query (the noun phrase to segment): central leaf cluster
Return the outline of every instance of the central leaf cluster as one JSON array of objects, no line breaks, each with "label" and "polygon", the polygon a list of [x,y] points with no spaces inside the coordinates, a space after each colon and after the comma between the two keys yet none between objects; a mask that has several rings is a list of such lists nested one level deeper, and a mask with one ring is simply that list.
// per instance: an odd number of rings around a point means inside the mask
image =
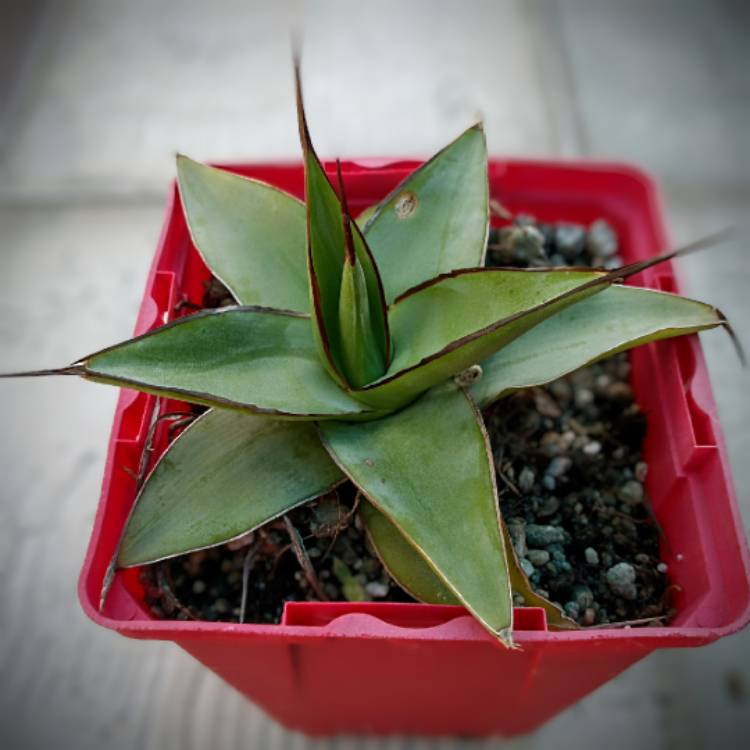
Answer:
[{"label": "central leaf cluster", "polygon": [[[351,215],[340,165],[335,188],[311,144],[298,77],[297,103],[305,173],[305,204],[267,184],[178,158],[179,190],[192,240],[213,274],[225,283],[239,305],[200,312],[89,356],[64,369],[89,379],[212,407],[175,440],[142,485],[116,558],[121,567],[147,563],[236,538],[327,492],[347,478],[360,490],[361,518],[390,573],[419,600],[464,605],[483,626],[506,645],[511,645],[512,589],[530,605],[544,607],[551,627],[575,627],[557,608],[534,592],[522,571],[500,518],[494,467],[480,410],[513,390],[546,383],[606,355],[652,340],[713,328],[726,322],[713,307],[678,296],[614,284],[670,255],[609,271],[566,268],[524,270],[483,268],[489,213],[486,143],[480,125],[470,128],[356,220]],[[453,378],[473,365],[481,365],[482,377],[475,382]]]}]

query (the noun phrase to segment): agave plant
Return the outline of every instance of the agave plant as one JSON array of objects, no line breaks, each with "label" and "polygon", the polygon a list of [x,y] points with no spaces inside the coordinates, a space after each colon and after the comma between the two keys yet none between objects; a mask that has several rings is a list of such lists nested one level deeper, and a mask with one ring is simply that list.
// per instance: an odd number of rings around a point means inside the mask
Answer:
[{"label": "agave plant", "polygon": [[558,609],[533,592],[518,564],[500,516],[494,469],[481,409],[519,389],[544,384],[603,357],[651,341],[725,325],[723,315],[708,305],[671,294],[616,283],[676,253],[610,271],[570,268],[520,270],[483,267],[489,221],[486,143],[481,125],[471,127],[356,220],[350,214],[340,169],[333,185],[311,145],[297,72],[297,105],[305,175],[305,203],[269,185],[178,157],[179,189],[192,240],[213,274],[227,286],[239,305],[190,315],[53,371],[211,407],[171,443],[141,487],[117,554],[118,567],[142,565],[234,539],[326,493],[348,478],[361,492],[360,513],[374,545],[392,576],[419,600],[462,603],[482,625],[505,645],[512,645],[512,589],[523,593],[528,603],[544,607],[552,627],[576,627]]}]

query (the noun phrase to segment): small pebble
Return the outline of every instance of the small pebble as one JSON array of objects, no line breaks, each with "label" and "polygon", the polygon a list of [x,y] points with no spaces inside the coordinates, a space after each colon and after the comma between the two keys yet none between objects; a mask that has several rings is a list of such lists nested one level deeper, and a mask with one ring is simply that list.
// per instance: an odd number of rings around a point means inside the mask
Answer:
[{"label": "small pebble", "polygon": [[594,440],[585,444],[582,449],[583,453],[588,456],[596,456],[601,452],[602,446],[599,441]]},{"label": "small pebble", "polygon": [[561,267],[566,266],[568,262],[561,254],[557,253],[553,253],[549,258],[550,265],[554,267]]},{"label": "small pebble", "polygon": [[638,480],[629,480],[622,485],[618,490],[618,497],[625,503],[630,506],[634,506],[642,503],[644,496],[644,491],[643,486]]},{"label": "small pebble", "polygon": [[579,609],[584,610],[591,607],[594,602],[594,597],[593,593],[589,587],[584,585],[578,585],[572,588],[572,600],[578,604]]},{"label": "small pebble", "polygon": [[527,547],[526,538],[525,523],[522,519],[514,518],[507,521],[507,528],[515,551],[518,557],[521,558],[525,557]]},{"label": "small pebble", "polygon": [[564,543],[566,540],[566,532],[562,529],[558,527],[550,525],[546,525],[528,524],[525,530],[527,543],[536,548],[545,547],[554,543]]},{"label": "small pebble", "polygon": [[543,475],[542,483],[544,488],[550,491],[554,491],[556,488],[556,481],[554,477],[548,474]]},{"label": "small pebble", "polygon": [[549,562],[550,558],[550,554],[547,550],[537,549],[528,549],[526,557],[535,567],[541,567]]},{"label": "small pebble", "polygon": [[578,408],[584,408],[592,404],[594,400],[594,394],[589,388],[579,388],[575,393],[575,403]]},{"label": "small pebble", "polygon": [[565,560],[566,556],[562,546],[559,544],[554,544],[549,547],[551,554],[552,560],[556,562],[560,562]]},{"label": "small pebble", "polygon": [[515,262],[525,262],[545,258],[544,245],[544,236],[534,225],[520,225],[511,228],[501,233],[501,250],[510,251]]},{"label": "small pebble", "polygon": [[613,383],[607,388],[606,393],[607,398],[613,401],[630,401],[633,397],[633,392],[630,386],[626,382],[618,381]]},{"label": "small pebble", "polygon": [[365,588],[366,593],[373,598],[384,598],[389,594],[390,587],[387,585],[377,581],[366,583]]},{"label": "small pebble", "polygon": [[602,394],[606,394],[606,390],[612,382],[612,378],[608,373],[603,373],[595,378],[595,384],[597,392]]},{"label": "small pebble", "polygon": [[561,437],[559,433],[552,431],[545,433],[542,437],[540,443],[543,451],[548,457],[553,457],[561,453]]},{"label": "small pebble", "polygon": [[564,610],[567,615],[572,619],[577,619],[580,613],[578,604],[574,601],[568,601],[564,606]]},{"label": "small pebble", "polygon": [[569,471],[572,466],[572,460],[566,456],[558,456],[551,460],[546,470],[546,475],[557,478],[564,476]]},{"label": "small pebble", "polygon": [[575,386],[578,387],[593,388],[595,384],[595,375],[591,368],[585,368],[575,372],[570,375],[570,379]]},{"label": "small pebble", "polygon": [[570,403],[573,396],[573,390],[567,379],[561,379],[554,382],[548,387],[558,402],[565,406]]},{"label": "small pebble", "polygon": [[584,612],[581,620],[581,624],[585,626],[590,626],[594,624],[596,619],[596,611],[592,608],[587,608]]},{"label": "small pebble", "polygon": [[522,569],[526,576],[529,577],[533,575],[535,571],[534,565],[526,558],[520,558],[520,564]]},{"label": "small pebble", "polygon": [[668,571],[668,565],[662,562],[660,562],[656,567],[657,571],[662,574],[666,574]]},{"label": "small pebble", "polygon": [[586,232],[583,226],[577,224],[567,223],[559,223],[555,229],[555,242],[557,250],[568,262],[573,262],[583,251],[586,244]]},{"label": "small pebble", "polygon": [[532,468],[525,466],[521,471],[518,477],[518,486],[521,491],[525,493],[530,492],[533,488],[536,477],[534,470]]},{"label": "small pebble", "polygon": [[560,443],[563,449],[566,450],[570,448],[575,442],[577,438],[576,433],[572,430],[567,430],[560,435]]},{"label": "small pebble", "polygon": [[537,411],[542,415],[549,418],[556,419],[562,416],[562,410],[559,405],[546,390],[539,388],[534,390],[534,400]]},{"label": "small pebble", "polygon": [[636,464],[634,471],[634,475],[637,480],[642,483],[645,482],[648,472],[648,465],[645,461],[641,461]]},{"label": "small pebble", "polygon": [[619,248],[617,235],[612,226],[605,219],[598,219],[591,224],[586,239],[586,248],[590,256],[594,259],[610,259],[618,253]]},{"label": "small pebble", "polygon": [[637,588],[635,584],[636,576],[636,572],[632,565],[625,562],[621,562],[608,569],[606,573],[606,580],[611,590],[617,595],[627,600],[632,601],[637,598]]},{"label": "small pebble", "polygon": [[192,589],[195,594],[199,595],[205,592],[206,588],[206,583],[202,580],[196,580],[193,584]]},{"label": "small pebble", "polygon": [[548,517],[554,515],[559,510],[560,504],[560,499],[554,496],[549,496],[542,501],[536,508],[536,515],[539,517]]}]

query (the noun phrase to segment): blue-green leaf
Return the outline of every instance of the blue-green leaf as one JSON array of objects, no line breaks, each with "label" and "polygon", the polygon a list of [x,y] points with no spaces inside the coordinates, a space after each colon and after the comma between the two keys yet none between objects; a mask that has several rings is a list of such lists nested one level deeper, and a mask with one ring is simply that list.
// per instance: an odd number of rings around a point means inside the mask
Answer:
[{"label": "blue-green leaf", "polygon": [[480,124],[469,129],[405,179],[375,208],[370,208],[358,221],[365,226],[365,234],[381,272],[386,299],[389,304],[404,291],[441,274],[461,268],[477,267],[483,264],[489,221],[486,137]]},{"label": "blue-green leaf", "polygon": [[544,320],[648,268],[715,243],[716,236],[703,239],[682,248],[605,272],[567,268],[549,269],[468,269],[451,273],[420,285],[401,296],[389,310],[389,322],[393,335],[395,355],[388,371],[381,379],[353,392],[357,398],[377,408],[392,410],[408,402],[428,388],[468,367],[483,361]]},{"label": "blue-green leaf", "polygon": [[240,410],[283,418],[311,419],[328,418],[354,419],[368,415],[371,411],[342,390],[329,376],[320,362],[307,316],[258,308],[224,308],[219,310],[205,311],[176,321],[146,334],[91,355],[73,366],[76,373],[97,381],[177,398],[188,402]]},{"label": "blue-green leaf", "polygon": [[225,410],[210,410],[188,427],[169,447],[159,460],[140,491],[124,533],[118,555],[118,564],[123,567],[151,562],[190,551],[220,544],[252,530],[324,493],[343,480],[343,476],[324,450],[314,426],[308,422],[286,422]]},{"label": "blue-green leaf", "polygon": [[180,192],[188,226],[195,245],[214,275],[227,286],[239,303],[309,313],[309,297],[305,255],[305,209],[301,201],[267,184],[198,163],[184,156],[177,156],[177,168]]},{"label": "blue-green leaf", "polygon": [[513,390],[544,384],[604,357],[652,341],[704,330],[725,324],[725,320],[719,311],[709,305],[672,294],[627,286],[612,286],[599,295],[589,298],[556,314],[533,328],[480,364],[484,374],[470,389],[481,409]]},{"label": "blue-green leaf", "polygon": [[358,509],[373,547],[383,565],[394,580],[406,591],[417,600],[425,603],[454,605],[461,604],[459,600],[426,561],[406,539],[393,522],[368,501],[363,498]]},{"label": "blue-green leaf", "polygon": [[[359,288],[360,297],[357,301],[360,321],[366,318],[367,328],[359,328],[359,335],[367,335],[366,341],[358,341],[356,345],[361,350],[379,355],[366,357],[372,362],[380,359],[382,370],[374,376],[379,377],[388,365],[390,345],[385,301],[379,272],[365,239],[358,227],[349,217],[341,184],[342,196],[340,200],[314,150],[305,117],[299,73],[297,68],[296,75],[297,109],[305,172],[305,187],[307,218],[307,265],[313,317],[313,330],[323,363],[333,378],[343,387],[353,385],[342,343],[342,335],[352,336],[354,331],[341,329],[342,280],[345,273],[345,256],[349,256],[363,282]],[[353,289],[346,288],[345,295]]]},{"label": "blue-green leaf", "polygon": [[486,358],[543,320],[564,308],[604,289],[602,273],[574,270],[545,271],[493,269],[472,269],[440,277],[402,296],[389,310],[389,321],[393,338],[394,356],[388,371],[382,378],[352,393],[359,399],[378,408],[393,410],[412,400],[420,393]]},{"label": "blue-green leaf", "polygon": [[324,444],[333,458],[373,505],[390,519],[453,593],[489,631],[507,645],[511,645],[512,606],[503,537],[500,528],[494,470],[486,434],[481,417],[467,394],[450,383],[429,392],[400,412],[366,424],[324,422],[319,425]]}]

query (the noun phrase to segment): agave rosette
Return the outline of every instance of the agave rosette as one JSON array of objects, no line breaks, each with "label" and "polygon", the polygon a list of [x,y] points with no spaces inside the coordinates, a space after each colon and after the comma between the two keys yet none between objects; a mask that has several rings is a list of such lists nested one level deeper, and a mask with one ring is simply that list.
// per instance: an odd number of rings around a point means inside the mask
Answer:
[{"label": "agave rosette", "polygon": [[118,567],[141,565],[232,540],[325,493],[348,478],[361,493],[360,513],[375,546],[394,579],[421,601],[461,603],[502,643],[512,645],[512,589],[546,610],[552,627],[576,627],[558,609],[532,591],[517,561],[500,517],[494,468],[481,409],[514,390],[546,383],[610,354],[654,340],[710,329],[726,322],[710,305],[667,293],[615,284],[667,256],[608,272],[567,268],[523,270],[483,268],[489,221],[486,141],[481,126],[473,126],[413,173],[387,197],[355,220],[349,213],[343,180],[330,181],[311,144],[297,75],[297,104],[305,174],[305,203],[267,184],[177,157],[180,194],[193,242],[213,273],[228,287],[239,305],[186,316],[146,334],[91,355],[60,371],[210,407],[170,445],[142,485],[118,550]]}]

